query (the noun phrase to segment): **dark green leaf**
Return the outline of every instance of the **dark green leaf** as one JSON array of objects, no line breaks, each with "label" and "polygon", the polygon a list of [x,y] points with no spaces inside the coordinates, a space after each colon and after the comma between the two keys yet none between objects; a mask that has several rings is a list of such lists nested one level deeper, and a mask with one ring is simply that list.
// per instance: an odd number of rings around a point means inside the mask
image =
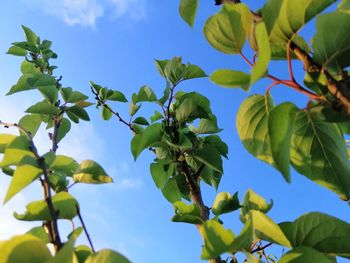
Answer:
[{"label": "dark green leaf", "polygon": [[74,250],[76,257],[77,255],[78,263],[84,263],[89,256],[93,254],[93,251],[88,246],[84,245],[80,245],[76,247],[75,246]]},{"label": "dark green leaf", "polygon": [[177,201],[181,201],[181,194],[177,185],[174,179],[170,178],[163,188],[162,191],[163,194],[166,199],[171,203],[173,203]]},{"label": "dark green leaf", "polygon": [[113,115],[113,113],[108,109],[104,106],[102,106],[101,109],[101,116],[103,120],[107,121],[111,119]]},{"label": "dark green leaf", "polygon": [[88,113],[81,107],[77,105],[75,105],[67,109],[67,112],[69,112],[73,114],[78,117],[78,118],[86,121],[90,121],[90,119]]},{"label": "dark green leaf", "polygon": [[218,151],[213,145],[209,144],[205,144],[202,149],[195,149],[193,157],[211,168],[216,171],[220,173],[223,173],[222,163],[222,159],[219,152]]},{"label": "dark green leaf", "polygon": [[57,131],[57,137],[56,139],[58,144],[62,139],[63,139],[70,130],[71,128],[71,123],[67,118],[63,118],[61,122]]},{"label": "dark green leaf", "polygon": [[149,125],[148,120],[143,117],[137,117],[134,121],[133,119],[133,123],[141,125]]},{"label": "dark green leaf", "polygon": [[150,169],[152,177],[157,187],[161,190],[162,190],[169,179],[173,174],[174,170],[174,165],[164,165],[160,163],[153,163],[150,165]]}]

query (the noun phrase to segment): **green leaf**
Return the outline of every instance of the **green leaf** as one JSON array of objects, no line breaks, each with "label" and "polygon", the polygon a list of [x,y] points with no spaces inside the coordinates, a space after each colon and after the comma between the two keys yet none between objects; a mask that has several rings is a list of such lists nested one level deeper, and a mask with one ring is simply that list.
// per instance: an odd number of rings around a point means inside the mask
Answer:
[{"label": "green leaf", "polygon": [[80,119],[87,121],[91,121],[90,120],[88,113],[81,107],[77,105],[75,105],[73,106],[68,108],[67,111],[67,112],[71,112],[69,113],[73,114]]},{"label": "green leaf", "polygon": [[60,112],[60,110],[55,106],[51,104],[46,101],[41,101],[43,102],[39,102],[30,107],[25,111],[28,113],[45,115],[58,115]]},{"label": "green leaf", "polygon": [[[43,120],[42,119],[41,117],[42,116],[29,114],[30,115],[25,115],[19,120],[18,125],[28,132],[30,132],[31,136],[34,137],[40,126]],[[20,131],[20,135],[25,135],[23,131],[21,129]]]},{"label": "green leaf", "polygon": [[68,87],[64,88],[61,88],[61,93],[63,98],[65,102],[69,103],[73,103],[83,101],[89,98],[88,97],[82,93],[77,91],[73,91],[72,88]]},{"label": "green leaf", "polygon": [[197,10],[199,2],[198,0],[181,0],[180,2],[179,11],[182,18],[190,27],[193,27]]},{"label": "green leaf", "polygon": [[157,99],[157,98],[153,90],[149,87],[145,85],[141,87],[137,95],[135,93],[133,96],[133,103],[136,104],[136,103],[145,101],[148,102],[156,101]]},{"label": "green leaf", "polygon": [[215,147],[219,152],[219,153],[227,159],[228,159],[228,155],[227,157],[228,151],[228,147],[226,143],[222,141],[220,137],[216,135],[209,135],[204,138],[205,143],[214,145]]},{"label": "green leaf", "polygon": [[50,241],[49,235],[46,231],[44,227],[40,226],[39,227],[35,227],[25,233],[25,234],[29,234],[34,236],[35,237],[39,238],[44,244],[48,244]]},{"label": "green leaf", "polygon": [[89,256],[93,254],[93,251],[88,246],[84,245],[80,245],[76,247],[75,248],[74,250],[76,257],[77,255],[78,263],[84,263]]},{"label": "green leaf", "polygon": [[161,190],[162,190],[168,181],[171,176],[173,175],[174,169],[174,165],[164,165],[160,163],[153,163],[150,165],[150,169],[152,177],[157,187]]},{"label": "green leaf", "polygon": [[201,218],[201,212],[198,204],[187,204],[181,201],[178,201],[173,203],[173,204],[175,211],[175,216],[173,216],[172,221],[175,222],[183,222],[191,224],[201,224],[204,222]]},{"label": "green leaf", "polygon": [[280,227],[265,214],[259,211],[255,210],[250,210],[246,216],[252,220],[253,227],[257,238],[264,240],[282,245],[282,246],[291,247],[291,244],[282,231]]},{"label": "green leaf", "polygon": [[141,106],[141,104],[135,104],[132,102],[131,101],[129,108],[129,112],[130,116],[133,116],[137,113]]},{"label": "green leaf", "polygon": [[22,28],[24,31],[26,36],[26,40],[31,43],[35,45],[37,44],[37,35],[29,28],[23,25],[22,24]]},{"label": "green leaf", "polygon": [[246,5],[242,4],[237,4],[233,5],[227,4],[223,8],[219,13],[212,16],[208,19],[204,27],[204,33],[207,40],[214,48],[224,53],[231,54],[235,54],[240,53],[243,47],[246,40],[247,36],[250,32],[250,28],[252,23],[252,17],[251,13],[249,9]]},{"label": "green leaf", "polygon": [[271,143],[271,148],[272,154],[276,168],[282,173],[287,182],[290,182],[290,159],[291,141],[295,119],[295,116],[298,110],[296,106],[290,102],[286,102],[279,105],[273,109],[270,113],[268,121],[268,127],[269,135]]},{"label": "green leaf", "polygon": [[16,46],[11,46],[8,50],[6,54],[8,54],[18,56],[25,56],[27,55],[27,51],[26,50]]},{"label": "green leaf", "polygon": [[[58,214],[58,219],[66,219],[70,220],[74,218],[77,214],[76,205],[77,207],[78,203],[68,192],[60,192],[55,194],[52,198],[53,205]],[[15,212],[14,217],[19,220],[30,221],[46,221],[51,219],[51,217],[47,204],[43,199],[39,201],[35,201],[30,203],[26,206],[26,210],[24,214],[19,214]]]},{"label": "green leaf", "polygon": [[235,238],[231,244],[230,247],[229,251],[232,253],[233,253],[244,250],[249,251],[250,248],[254,237],[254,231],[252,222],[249,218],[248,220],[246,220],[245,224],[240,234],[236,237]]},{"label": "green leaf", "polygon": [[272,98],[268,95],[263,96],[261,95],[252,95],[247,98],[241,105],[238,111],[237,115],[236,124],[238,132],[240,139],[247,150],[257,158],[270,164],[273,164],[273,160],[271,151],[270,138],[268,132],[268,122],[269,114],[273,107],[273,103]]},{"label": "green leaf", "polygon": [[38,89],[42,95],[43,95],[46,100],[52,104],[56,103],[56,102],[58,98],[58,90],[56,86],[50,85],[52,86],[42,86],[38,87]]},{"label": "green leaf", "polygon": [[0,134],[0,153],[4,153],[5,150],[8,144],[9,145],[16,137],[16,136],[12,134]]},{"label": "green leaf", "polygon": [[220,192],[216,197],[213,205],[212,206],[212,212],[217,216],[222,214],[231,212],[236,210],[240,208],[241,207],[239,201],[238,196],[238,192],[237,192],[232,196],[230,193],[226,192]]},{"label": "green leaf", "polygon": [[128,101],[123,93],[119,91],[115,90],[109,90],[112,91],[110,95],[107,96],[107,99],[113,101],[123,102],[127,102]]},{"label": "green leaf", "polygon": [[107,249],[103,249],[94,254],[90,255],[85,262],[86,263],[131,263],[129,260],[119,253],[112,250]]},{"label": "green leaf", "polygon": [[264,213],[266,213],[271,209],[273,205],[273,201],[272,201],[268,204],[264,198],[257,194],[252,190],[250,189],[249,188],[244,197],[242,204],[241,212],[243,216],[247,214],[250,210],[255,210],[260,211]]},{"label": "green leaf", "polygon": [[267,73],[268,66],[271,58],[271,52],[269,40],[265,24],[261,22],[255,26],[255,37],[258,49],[258,56],[256,61],[252,69],[251,74],[250,85],[251,85],[257,81]]},{"label": "green leaf", "polygon": [[209,118],[209,114],[211,113],[210,107],[210,103],[208,99],[202,95],[198,93],[194,92],[189,92],[191,93],[187,93],[182,96],[178,100],[179,105],[176,110],[176,119],[180,122],[188,121],[189,122],[194,120],[198,118]]},{"label": "green leaf", "polygon": [[219,70],[215,70],[210,77],[211,81],[220,86],[228,88],[237,88],[237,87],[241,88],[246,91],[249,91],[250,75],[240,71],[231,70],[227,69],[221,69]]},{"label": "green leaf", "polygon": [[103,168],[97,163],[95,161],[89,160],[84,160],[80,165],[78,170],[74,173],[73,178],[74,182],[78,183],[99,184],[105,183],[109,183],[113,182],[113,179],[109,176],[107,174]]},{"label": "green leaf", "polygon": [[40,69],[35,65],[35,63],[27,61],[28,60],[24,60],[21,65],[21,71],[23,74],[30,73],[40,73]]},{"label": "green leaf", "polygon": [[318,63],[324,66],[324,67],[336,70],[339,72],[344,68],[350,66],[350,48],[349,50],[350,43],[350,39],[346,37],[350,29],[350,14],[339,11],[334,12],[318,16],[316,22],[316,33],[312,41],[312,45],[314,52],[313,59]]},{"label": "green leaf", "polygon": [[344,200],[348,200],[350,196],[350,176],[349,178],[350,168],[347,152],[342,133],[337,124],[326,122],[319,119],[316,115],[301,110],[296,116],[294,131],[292,138],[291,151],[291,161],[293,166],[297,171],[316,183],[323,186],[336,193]]},{"label": "green leaf", "polygon": [[262,16],[265,23],[272,43],[283,42],[287,43],[305,24],[318,14],[320,13],[330,5],[337,0],[269,0],[262,10]]},{"label": "green leaf", "polygon": [[131,141],[131,150],[135,160],[136,160],[140,153],[146,148],[151,146],[152,144],[160,141],[163,135],[163,129],[161,124],[157,123],[151,125],[146,127],[140,134],[136,134]]},{"label": "green leaf", "polygon": [[57,143],[59,143],[66,135],[70,130],[71,128],[71,123],[67,118],[63,118],[61,122],[57,131]]},{"label": "green leaf", "polygon": [[141,125],[149,125],[148,120],[143,117],[138,117],[132,121],[134,122],[133,123]]},{"label": "green leaf", "polygon": [[1,163],[0,164],[1,167],[4,167],[12,165],[18,165],[24,157],[33,157],[34,159],[34,155],[30,149],[31,146],[29,141],[28,140],[25,136],[18,136],[12,140],[7,146],[5,150],[3,159]]},{"label": "green leaf", "polygon": [[29,84],[28,81],[28,80],[32,78],[37,79],[41,77],[42,75],[42,73],[30,73],[28,74],[23,74],[19,79],[16,84],[12,86],[10,90],[6,95],[10,95],[15,93],[18,92],[34,89],[36,88],[36,87]]},{"label": "green leaf", "polygon": [[349,13],[350,11],[350,1],[348,0],[344,0],[338,5],[337,10],[338,10]]},{"label": "green leaf", "polygon": [[202,225],[198,226],[200,232],[204,240],[204,244],[201,256],[201,259],[213,259],[221,254],[229,251],[230,247],[233,242],[235,237],[233,232],[224,228],[220,223],[214,220],[208,220]]},{"label": "green leaf", "polygon": [[26,234],[24,235],[16,236],[7,241],[5,241],[0,244],[1,256],[0,263],[25,263],[30,262],[41,263],[45,263],[52,257],[50,252],[45,243],[43,243],[40,239],[33,236],[34,235]]},{"label": "green leaf", "polygon": [[173,178],[170,178],[164,186],[162,190],[162,192],[165,198],[171,203],[173,203],[177,201],[181,201],[181,194],[176,182]]},{"label": "green leaf", "polygon": [[311,212],[313,213],[308,213],[300,217],[293,222],[284,222],[280,224],[280,227],[290,241],[293,247],[303,246],[312,248],[320,252],[341,256],[350,256],[350,249],[349,245],[350,239],[350,224],[337,218],[317,212]]},{"label": "green leaf", "polygon": [[[270,43],[271,53],[271,59],[276,60],[287,60],[287,47],[286,43],[282,42],[278,42],[276,43]],[[306,53],[310,53],[311,49],[305,39],[300,36],[296,34],[295,36],[294,34],[293,40],[292,42],[296,45],[302,50]],[[291,59],[297,59],[297,57],[293,51],[290,51]]]},{"label": "green leaf", "polygon": [[285,254],[283,256],[278,262],[281,263],[302,263],[309,262],[326,263],[330,263],[334,262],[332,261],[325,255],[319,252],[318,251],[308,247],[298,247],[289,251]]},{"label": "green leaf", "polygon": [[152,123],[163,118],[164,117],[159,111],[155,111],[153,116],[150,117],[150,119]]},{"label": "green leaf", "polygon": [[9,200],[19,192],[25,188],[35,180],[42,174],[42,169],[38,168],[38,164],[37,160],[31,157],[26,157],[21,161],[21,165],[20,165],[16,168],[9,186],[4,200],[4,203],[8,202]]},{"label": "green leaf", "polygon": [[102,106],[101,109],[101,116],[103,120],[107,121],[111,119],[113,115],[111,111],[104,106]]},{"label": "green leaf", "polygon": [[202,148],[198,149],[195,149],[193,157],[199,161],[203,163],[214,170],[220,173],[223,173],[222,163],[222,159],[216,147],[210,144],[205,144]]},{"label": "green leaf", "polygon": [[200,134],[211,134],[220,132],[223,129],[220,129],[217,125],[217,120],[215,116],[213,115],[212,114],[211,119],[200,119],[199,125],[198,128],[193,130],[195,133]]},{"label": "green leaf", "polygon": [[206,73],[198,66],[193,64],[188,63],[185,67],[185,73],[183,77],[184,80],[207,77]]}]

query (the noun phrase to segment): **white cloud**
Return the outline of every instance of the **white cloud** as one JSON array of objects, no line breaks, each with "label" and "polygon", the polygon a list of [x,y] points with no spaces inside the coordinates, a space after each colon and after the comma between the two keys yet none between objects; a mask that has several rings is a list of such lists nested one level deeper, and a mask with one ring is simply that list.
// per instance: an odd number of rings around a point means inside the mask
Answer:
[{"label": "white cloud", "polygon": [[22,2],[30,8],[37,10],[45,14],[56,17],[71,26],[76,25],[95,27],[97,19],[103,16],[107,13],[111,13],[113,18],[119,18],[123,16],[127,16],[133,20],[138,21],[145,19],[147,15],[146,10],[145,0],[72,0],[22,0]]},{"label": "white cloud", "polygon": [[146,4],[145,0],[109,0],[113,5],[115,9],[115,15],[116,17],[120,17],[125,15],[129,15],[134,20],[138,21],[142,20],[146,18]]}]

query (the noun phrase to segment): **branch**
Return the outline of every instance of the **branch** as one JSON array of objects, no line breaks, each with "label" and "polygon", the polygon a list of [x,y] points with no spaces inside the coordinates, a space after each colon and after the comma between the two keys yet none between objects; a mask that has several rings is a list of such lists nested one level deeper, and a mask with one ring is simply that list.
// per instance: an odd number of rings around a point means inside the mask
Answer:
[{"label": "branch", "polygon": [[76,209],[78,216],[79,219],[81,223],[87,238],[91,248],[93,252],[94,254],[95,252],[95,250],[91,239],[86,227],[83,219],[81,215],[79,206],[77,205],[76,204]]},{"label": "branch", "polygon": [[270,246],[274,244],[273,243],[269,243],[263,246],[259,246],[255,249],[251,251],[251,254],[253,254],[260,251],[264,250]]}]

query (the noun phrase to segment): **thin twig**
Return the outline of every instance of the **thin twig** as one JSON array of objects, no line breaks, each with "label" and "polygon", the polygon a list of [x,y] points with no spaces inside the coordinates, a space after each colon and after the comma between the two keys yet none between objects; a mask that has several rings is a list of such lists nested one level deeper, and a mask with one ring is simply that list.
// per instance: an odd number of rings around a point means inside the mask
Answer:
[{"label": "thin twig", "polygon": [[259,251],[261,251],[267,248],[272,245],[273,245],[273,243],[269,243],[263,246],[260,246],[252,251],[251,250],[251,254],[255,253]]},{"label": "thin twig", "polygon": [[94,254],[95,252],[95,250],[91,239],[86,227],[83,219],[81,215],[80,210],[78,205],[76,205],[77,214],[79,219],[81,223],[87,238],[91,248],[93,252]]}]

